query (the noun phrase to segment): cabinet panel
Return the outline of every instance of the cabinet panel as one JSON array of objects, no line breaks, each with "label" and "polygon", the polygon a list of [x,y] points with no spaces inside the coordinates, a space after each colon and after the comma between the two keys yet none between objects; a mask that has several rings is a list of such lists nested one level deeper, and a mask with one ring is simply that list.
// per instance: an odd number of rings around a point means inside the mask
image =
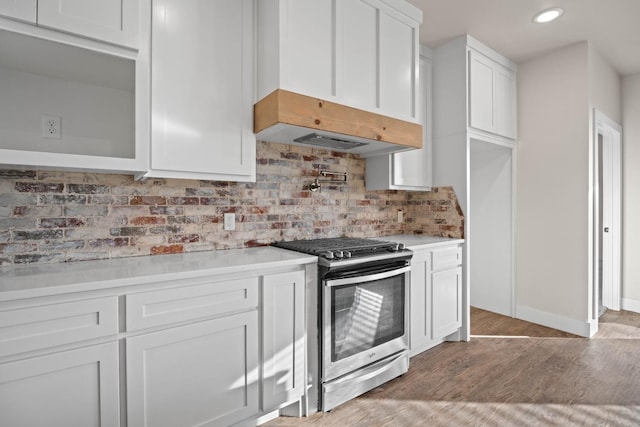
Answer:
[{"label": "cabinet panel", "polygon": [[435,271],[450,267],[461,265],[462,261],[462,247],[456,247],[452,248],[449,248],[432,251],[432,262],[433,270]]},{"label": "cabinet panel", "polygon": [[430,252],[415,252],[411,262],[410,314],[410,355],[415,355],[429,347],[432,340],[432,334],[430,310],[431,305]]},{"label": "cabinet panel", "polygon": [[389,14],[380,14],[380,78],[381,82],[380,95],[380,108],[386,114],[407,119],[417,119],[415,110],[416,92],[416,54],[417,50],[416,39],[416,29],[410,25]]},{"label": "cabinet panel", "polygon": [[152,132],[151,171],[145,176],[154,176],[251,181],[255,180],[255,136],[253,132],[253,21],[254,3],[250,0],[154,0],[152,30]]},{"label": "cabinet panel", "polygon": [[305,274],[301,271],[264,276],[263,281],[263,403],[262,411],[277,409],[280,405],[300,398],[304,393],[305,364],[304,359],[306,342],[304,338],[305,330],[304,316],[305,304]]},{"label": "cabinet panel", "polygon": [[110,297],[11,310],[0,311],[0,356],[3,356],[75,342],[88,339],[118,334],[117,322],[118,316],[117,297]]},{"label": "cabinet panel", "polygon": [[337,48],[338,62],[342,64],[338,81],[339,86],[337,91],[349,105],[358,106],[369,110],[373,110],[379,107],[379,99],[378,76],[377,71],[379,58],[378,53],[378,9],[366,1],[360,0],[346,0],[338,2],[341,12],[339,15],[337,40],[342,42]]},{"label": "cabinet panel", "polygon": [[461,267],[455,268],[432,273],[432,324],[434,337],[441,338],[454,332],[461,326],[462,312],[462,300]]},{"label": "cabinet panel", "polygon": [[0,15],[7,17],[24,21],[35,24],[36,20],[36,10],[37,0],[0,0]]},{"label": "cabinet panel", "polygon": [[417,190],[430,190],[432,179],[432,154],[431,145],[432,121],[431,117],[432,99],[431,93],[432,73],[432,63],[431,59],[424,55],[420,55],[419,97],[418,108],[418,116],[423,127],[423,148],[421,149],[398,153],[393,154],[393,184],[398,186],[411,187],[406,189]]},{"label": "cabinet panel", "polygon": [[190,426],[227,426],[258,413],[258,325],[257,310],[222,318],[134,337],[127,339],[127,379],[128,427],[148,426],[161,427]]},{"label": "cabinet panel", "polygon": [[495,103],[496,133],[512,139],[516,139],[517,110],[516,101],[517,97],[516,90],[516,76],[514,72],[498,65],[495,71],[496,86]]},{"label": "cabinet panel", "polygon": [[470,50],[469,57],[469,126],[482,130],[490,132],[494,132],[495,123],[494,118],[494,64],[487,57]]},{"label": "cabinet panel", "polygon": [[38,25],[60,30],[111,43],[134,48],[138,47],[138,0],[38,0]]},{"label": "cabinet panel", "polygon": [[421,45],[420,52],[418,117],[422,126],[422,138],[423,148],[381,156],[366,158],[366,190],[393,190],[430,191],[432,180],[432,85],[432,69],[431,50]]},{"label": "cabinet panel", "polygon": [[333,1],[303,0],[287,0],[285,5],[286,23],[286,31],[282,45],[282,53],[285,89],[323,99],[330,99],[334,94],[335,75],[334,70],[334,44]]},{"label": "cabinet panel", "polygon": [[140,329],[228,313],[235,311],[257,307],[258,303],[258,277],[219,282],[212,282],[191,286],[147,292],[130,294],[126,295],[127,331]]},{"label": "cabinet panel", "polygon": [[0,365],[0,426],[21,427],[45,426],[52,427],[117,427],[120,422],[118,388],[119,375],[118,368],[118,345],[114,342]]}]

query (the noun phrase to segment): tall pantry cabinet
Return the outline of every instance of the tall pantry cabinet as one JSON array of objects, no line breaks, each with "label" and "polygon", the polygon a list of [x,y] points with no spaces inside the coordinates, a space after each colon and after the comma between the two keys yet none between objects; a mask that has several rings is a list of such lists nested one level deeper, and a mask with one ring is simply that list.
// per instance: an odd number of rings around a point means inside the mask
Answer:
[{"label": "tall pantry cabinet", "polygon": [[[513,315],[514,299],[514,231],[515,217],[514,202],[516,149],[516,65],[501,55],[469,35],[464,35],[434,50],[434,80],[433,84],[434,120],[434,186],[444,185],[453,186],[465,217],[465,237],[463,286],[467,287],[471,305],[506,315]],[[469,306],[465,300],[462,307]],[[468,320],[469,312],[463,314]]]}]

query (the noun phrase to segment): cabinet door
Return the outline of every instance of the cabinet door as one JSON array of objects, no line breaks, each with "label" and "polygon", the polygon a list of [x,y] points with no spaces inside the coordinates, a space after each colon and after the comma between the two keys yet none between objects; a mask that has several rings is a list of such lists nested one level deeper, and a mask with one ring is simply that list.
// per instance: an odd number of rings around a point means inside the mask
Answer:
[{"label": "cabinet door", "polygon": [[418,115],[423,128],[423,148],[414,150],[374,157],[366,158],[366,190],[397,190],[420,191],[430,191],[432,182],[432,115],[432,62],[429,49],[421,46],[419,77],[419,94]]},{"label": "cabinet door", "polygon": [[114,342],[4,364],[0,364],[0,426],[21,427],[45,426],[50,427],[114,427],[119,425],[119,399],[118,345]]},{"label": "cabinet door", "polygon": [[299,399],[304,393],[305,351],[305,274],[302,270],[295,272],[263,276],[263,405],[262,410],[266,412],[277,408],[283,404]]},{"label": "cabinet door", "polygon": [[115,44],[134,48],[138,47],[138,0],[38,0],[38,25],[48,27]]},{"label": "cabinet door", "polygon": [[128,427],[226,426],[258,414],[258,352],[257,311],[251,311],[213,320],[147,334],[126,339],[128,422]]},{"label": "cabinet door", "polygon": [[461,326],[462,318],[462,293],[462,272],[461,267],[457,267],[432,273],[432,316],[433,338],[440,339],[454,332]]},{"label": "cabinet door", "polygon": [[488,132],[494,132],[495,125],[494,114],[494,82],[495,64],[488,58],[472,50],[469,53],[469,126]]},{"label": "cabinet door", "polygon": [[336,16],[336,40],[340,43],[336,47],[337,63],[341,64],[337,81],[337,92],[347,105],[373,111],[379,108],[379,89],[377,69],[379,65],[378,42],[378,25],[379,9],[366,0],[346,0],[336,3],[340,9]]},{"label": "cabinet door", "polygon": [[516,73],[502,66],[497,66],[495,72],[495,117],[496,133],[511,139],[516,139],[517,108],[516,81]]},{"label": "cabinet door", "polygon": [[3,16],[35,24],[36,20],[36,8],[37,0],[0,0],[0,16]]},{"label": "cabinet door", "polygon": [[254,73],[253,30],[254,4],[252,0],[154,0],[152,28],[152,129],[151,172],[146,176],[243,181],[255,181],[255,136],[253,132],[253,77]]},{"label": "cabinet door", "polygon": [[421,149],[392,154],[393,158],[393,182],[394,186],[403,187],[409,190],[416,190],[427,191],[431,190],[432,177],[431,122],[431,93],[432,71],[432,63],[431,59],[421,54],[420,59],[420,68],[419,89],[420,99],[418,112],[421,123],[423,127],[423,148]]},{"label": "cabinet door", "polygon": [[303,0],[285,0],[281,2],[285,7],[286,12],[284,25],[287,29],[281,34],[282,64],[284,89],[310,96],[325,99],[330,99],[335,96],[334,85],[335,81],[334,64],[335,58],[334,49],[334,18],[333,1]]},{"label": "cabinet door", "polygon": [[429,348],[432,340],[431,315],[430,317],[431,301],[430,252],[415,252],[411,262],[410,310],[410,355],[412,356],[421,352]]},{"label": "cabinet door", "polygon": [[380,16],[379,42],[380,46],[380,109],[383,114],[401,119],[413,121],[417,121],[417,72],[418,56],[417,29],[412,23],[389,11],[389,13],[381,11]]}]

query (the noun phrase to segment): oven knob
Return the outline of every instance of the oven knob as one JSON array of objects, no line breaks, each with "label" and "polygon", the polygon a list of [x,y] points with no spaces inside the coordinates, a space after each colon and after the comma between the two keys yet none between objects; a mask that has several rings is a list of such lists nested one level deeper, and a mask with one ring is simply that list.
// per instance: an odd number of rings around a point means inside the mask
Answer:
[{"label": "oven knob", "polygon": [[345,259],[346,258],[351,258],[352,254],[350,251],[344,251],[343,255]]},{"label": "oven knob", "polygon": [[398,250],[400,250],[401,251],[406,249],[406,247],[404,243],[399,243],[398,246]]},{"label": "oven knob", "polygon": [[326,259],[334,259],[334,252],[330,251],[326,251],[328,252],[324,252],[323,255]]},{"label": "oven knob", "polygon": [[344,256],[344,252],[340,250],[335,251],[334,253],[337,259],[338,258],[343,258]]}]

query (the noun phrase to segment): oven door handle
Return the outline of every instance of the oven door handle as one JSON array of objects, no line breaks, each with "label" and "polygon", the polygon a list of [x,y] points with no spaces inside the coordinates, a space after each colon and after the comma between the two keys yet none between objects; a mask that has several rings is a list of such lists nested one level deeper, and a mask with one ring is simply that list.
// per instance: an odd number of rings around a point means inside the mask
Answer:
[{"label": "oven door handle", "polygon": [[324,286],[329,287],[370,282],[380,280],[399,275],[405,273],[409,272],[411,268],[410,266],[400,268],[391,270],[379,273],[341,279],[328,280],[324,281]]}]

